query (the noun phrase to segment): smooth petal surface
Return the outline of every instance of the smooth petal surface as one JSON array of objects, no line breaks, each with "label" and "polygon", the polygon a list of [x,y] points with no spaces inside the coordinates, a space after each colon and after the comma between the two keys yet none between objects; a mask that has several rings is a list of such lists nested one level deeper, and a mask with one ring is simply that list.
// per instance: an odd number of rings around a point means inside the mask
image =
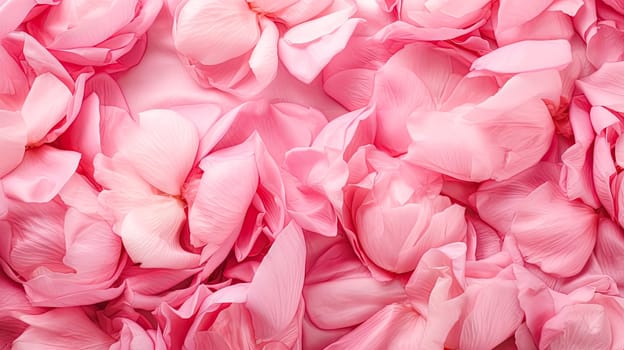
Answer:
[{"label": "smooth petal surface", "polygon": [[[571,48],[569,42],[565,40],[554,40],[546,41],[524,41],[518,42],[499,48],[484,56],[482,56],[473,62],[471,68],[473,70],[486,70],[498,73],[517,73],[548,69],[561,69],[568,65],[572,59]],[[548,61],[542,59],[547,57]],[[538,59],[538,56],[543,58]]]},{"label": "smooth petal surface", "polygon": [[80,158],[80,154],[76,152],[60,150],[49,146],[42,146],[27,151],[20,165],[4,177],[3,180],[5,194],[13,198],[28,202],[47,202],[57,195],[62,188],[74,173],[78,165]]},{"label": "smooth petal surface", "polygon": [[189,212],[190,239],[192,244],[197,247],[207,245],[208,251],[214,251],[230,237],[239,235],[247,211],[255,194],[259,182],[255,155],[250,148],[250,142],[216,152],[203,159],[200,166],[204,171],[200,183],[197,194]]},{"label": "smooth petal surface", "polygon": [[[561,276],[573,276],[583,268],[594,247],[597,229],[597,216],[593,209],[580,203],[570,202],[561,197],[559,190],[552,185],[547,183],[539,187],[528,196],[520,203],[511,227],[511,231],[516,237],[519,249],[523,254],[527,262],[534,263],[541,267],[543,271]],[[549,208],[549,215],[543,215],[539,207]],[[575,217],[574,223],[569,221],[569,217]],[[537,203],[544,203],[538,207]]]},{"label": "smooth petal surface", "polygon": [[121,152],[128,159],[141,177],[150,184],[163,192],[174,196],[181,194],[182,186],[193,165],[199,142],[197,131],[193,124],[176,113],[169,110],[153,110],[139,114],[139,128],[136,132],[127,142]]},{"label": "smooth petal surface", "polygon": [[[251,313],[257,340],[267,341],[272,339],[280,333],[284,331],[295,315],[301,298],[304,279],[305,259],[305,245],[301,229],[294,224],[289,224],[279,235],[260,265],[250,285],[246,304]],[[290,264],[283,264],[286,260]]]},{"label": "smooth petal surface", "polygon": [[3,151],[3,155],[0,159],[0,178],[12,170],[21,162],[24,155],[27,138],[27,132],[22,119],[17,112],[0,111],[0,147]]},{"label": "smooth petal surface", "polygon": [[[251,50],[260,36],[260,30],[256,15],[248,6],[245,0],[211,0],[207,1],[195,0],[188,0],[183,3],[176,17],[174,40],[177,50],[183,54],[205,65],[213,65],[221,63],[244,54]],[[202,37],[209,32],[209,38]]]},{"label": "smooth petal surface", "polygon": [[175,198],[154,198],[153,202],[132,210],[124,218],[119,230],[125,249],[134,262],[139,263],[146,268],[172,268],[176,269],[194,267],[199,263],[199,256],[186,251],[180,246],[179,237],[181,226],[185,221],[185,215],[183,205]]}]

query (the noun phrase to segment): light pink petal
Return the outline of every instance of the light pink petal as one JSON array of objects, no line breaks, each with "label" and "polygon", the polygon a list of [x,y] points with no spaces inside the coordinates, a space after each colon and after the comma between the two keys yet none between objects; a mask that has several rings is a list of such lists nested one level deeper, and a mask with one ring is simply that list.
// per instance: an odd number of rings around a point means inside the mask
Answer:
[{"label": "light pink petal", "polygon": [[420,341],[424,334],[425,320],[412,309],[406,305],[396,304],[390,304],[370,318],[354,330],[348,333],[337,341],[325,348],[327,350],[368,349],[381,349],[385,348],[406,349],[418,349]]},{"label": "light pink petal", "polygon": [[[349,19],[333,31],[317,38],[315,34],[312,38],[299,38],[301,34],[297,33],[290,36],[287,34],[299,27],[296,27],[287,32],[283,39],[279,40],[279,55],[281,61],[291,74],[304,83],[308,84],[316,78],[335,55],[342,51],[354,32],[356,27],[362,20],[358,19]],[[314,29],[305,28],[306,31]],[[302,42],[298,41],[306,40]]]},{"label": "light pink petal", "polygon": [[445,113],[415,114],[408,126],[413,141],[409,149],[408,159],[415,164],[460,179],[470,181],[481,181],[491,178],[498,180],[506,179],[536,164],[550,147],[554,127],[551,116],[542,99],[547,98],[554,101],[554,95],[559,98],[561,83],[559,75],[556,71],[548,71],[518,74],[512,78],[494,95],[463,114],[462,110]]},{"label": "light pink petal", "polygon": [[154,199],[153,202],[132,210],[126,215],[120,226],[119,232],[126,250],[135,263],[140,263],[143,268],[164,268],[179,269],[193,267],[199,263],[199,256],[186,251],[180,246],[179,233],[186,218],[183,205],[180,201],[172,198],[163,197]]},{"label": "light pink petal", "polygon": [[[286,0],[292,2],[290,6],[274,14],[279,18],[279,19],[291,27],[314,17],[318,15],[335,2],[332,0],[300,0],[296,1]],[[274,2],[270,0],[261,0],[264,2]]]},{"label": "light pink petal", "polygon": [[618,225],[609,219],[601,218],[599,222],[596,244],[594,252],[597,261],[604,273],[612,277],[619,286],[624,285],[624,272],[619,267],[624,256],[624,233]]},{"label": "light pink petal", "polygon": [[224,118],[232,117],[233,121],[229,126],[228,130],[217,145],[217,149],[223,148],[243,143],[253,132],[257,132],[269,152],[278,164],[282,163],[286,152],[296,147],[309,146],[317,135],[327,122],[325,116],[316,109],[292,103],[269,103],[263,100],[245,103],[228,113]]},{"label": "light pink petal", "polygon": [[614,26],[607,24],[598,24],[593,34],[589,39],[587,43],[587,59],[596,67],[600,67],[607,62],[618,62],[624,54],[624,33]]},{"label": "light pink petal", "polygon": [[132,164],[142,178],[153,186],[170,195],[179,195],[194,162],[199,143],[199,139],[196,128],[192,123],[173,111],[167,110],[151,110],[140,114],[140,128],[124,146],[122,153]]},{"label": "light pink petal", "polygon": [[322,149],[328,148],[342,151],[344,160],[348,160],[360,146],[373,143],[376,131],[376,119],[373,114],[374,109],[370,107],[366,107],[345,114],[333,120],[322,130],[314,141],[312,147]]},{"label": "light pink petal", "polygon": [[562,185],[570,199],[575,199],[579,198],[592,207],[597,208],[600,204],[593,184],[592,165],[591,157],[592,157],[591,146],[595,136],[592,127],[589,114],[589,105],[585,99],[578,98],[574,98],[570,106],[569,114],[569,118],[575,139],[575,144],[570,147],[561,155],[561,159],[564,165],[562,169]]},{"label": "light pink petal", "polygon": [[225,149],[211,154],[202,160],[200,167],[204,170],[197,194],[189,212],[190,239],[192,244],[197,247],[205,245],[209,255],[215,251],[230,238],[239,234],[243,224],[245,216],[258,187],[258,171],[254,152],[251,143],[247,143]]},{"label": "light pink petal", "polygon": [[287,153],[283,168],[290,173],[282,174],[286,190],[286,201],[290,215],[305,229],[324,235],[335,235],[337,227],[336,209],[330,203],[338,204],[342,199],[342,188],[346,183],[348,175],[347,165],[339,158],[332,161],[328,151],[323,152],[312,149],[305,149],[294,149]]},{"label": "light pink petal", "polygon": [[460,339],[460,348],[470,350],[487,349],[491,349],[511,336],[522,322],[524,315],[520,307],[517,296],[518,291],[513,282],[499,280],[483,287],[478,293],[474,301],[470,302],[470,310],[463,323]]},{"label": "light pink petal", "polygon": [[300,1],[298,0],[248,0],[249,5],[252,9],[262,13],[274,13],[284,9]]},{"label": "light pink petal", "polygon": [[499,30],[503,30],[520,25],[532,19],[537,16],[549,6],[554,0],[530,0],[527,2],[519,3],[513,0],[502,0],[499,5],[497,21]]},{"label": "light pink petal", "polygon": [[[569,202],[553,184],[545,183],[534,191],[519,204],[510,230],[516,238],[519,248],[527,262],[538,265],[545,272],[564,277],[576,275],[583,268],[593,250],[596,239],[598,217],[592,208],[578,202]],[[571,221],[572,216],[575,220]]]},{"label": "light pink petal", "polygon": [[482,184],[474,195],[473,199],[480,217],[485,222],[490,225],[501,234],[508,234],[514,218],[520,205],[533,190],[546,182],[554,183],[558,183],[560,172],[560,167],[551,163],[541,162],[535,166],[507,180],[501,182],[489,181]]},{"label": "light pink petal", "polygon": [[372,98],[375,104],[378,117],[384,121],[377,124],[377,136],[376,141],[381,145],[399,154],[404,153],[411,141],[407,128],[407,120],[410,113],[417,109],[428,109],[434,104],[432,93],[420,78],[411,71],[407,69],[395,59],[390,61],[375,74]]},{"label": "light pink petal", "polygon": [[436,28],[415,26],[406,22],[400,21],[396,21],[382,28],[374,37],[375,39],[383,41],[394,40],[411,43],[417,41],[435,41],[453,39],[467,34],[484,25],[485,19],[479,21],[466,28],[454,28],[442,27]]},{"label": "light pink petal", "polygon": [[624,102],[623,104],[620,97],[624,92],[624,62],[617,62],[613,63],[606,63],[600,67],[597,71],[592,74],[577,81],[577,85],[586,96],[590,103],[594,106],[604,106],[619,111],[624,111]]},{"label": "light pink petal", "polygon": [[115,340],[96,325],[89,318],[80,308],[61,308],[52,310],[40,315],[26,316],[19,317],[23,321],[30,325],[21,336],[16,339],[13,345],[13,349],[23,350],[30,349],[40,349],[44,350],[61,349],[87,349],[102,350],[107,349]]},{"label": "light pink petal", "polygon": [[248,63],[251,74],[234,87],[234,91],[241,90],[240,94],[249,94],[258,93],[274,80],[277,74],[278,64],[278,51],[277,46],[279,34],[278,29],[274,23],[264,18],[260,21],[262,32],[255,47],[251,53]]},{"label": "light pink petal", "polygon": [[51,8],[44,21],[40,24],[41,28],[35,27],[31,31],[42,31],[41,36],[47,40],[46,46],[52,49],[58,49],[95,46],[116,33],[134,18],[138,0],[125,1],[114,1],[103,3],[93,3],[89,6],[68,2],[62,2],[58,5]]},{"label": "light pink petal", "polygon": [[246,305],[251,312],[256,338],[261,341],[273,340],[275,336],[284,331],[291,322],[297,311],[301,299],[305,268],[305,245],[301,229],[291,223],[278,236],[260,265],[250,285]]},{"label": "light pink petal", "polygon": [[0,149],[2,149],[2,157],[0,157],[0,178],[15,168],[22,160],[27,142],[26,134],[27,132],[22,119],[19,113],[2,110],[0,110]]},{"label": "light pink petal", "polygon": [[63,221],[66,208],[58,201],[52,201],[45,203],[26,203],[19,201],[9,201],[9,214],[6,219],[10,225],[8,229],[5,229],[3,259],[9,263],[12,269],[25,279],[29,279],[43,272],[53,271],[60,272],[69,272],[73,271],[63,264],[62,260],[65,254],[65,243]]},{"label": "light pink petal", "polygon": [[68,112],[68,107],[72,94],[66,85],[51,73],[46,73],[35,78],[30,91],[21,110],[27,130],[27,140],[29,144],[36,144],[43,139],[46,135]]},{"label": "light pink petal", "polygon": [[57,195],[76,170],[81,155],[77,152],[61,150],[45,145],[27,151],[20,165],[3,178],[4,189],[7,196],[27,202],[47,202]]},{"label": "light pink petal", "polygon": [[28,14],[32,8],[36,5],[36,1],[12,0],[5,0],[0,3],[0,38],[4,37],[8,33],[17,28]]},{"label": "light pink petal", "polygon": [[370,101],[372,94],[375,71],[368,69],[348,69],[332,75],[328,78],[324,78],[323,88],[326,93],[342,105],[349,110],[354,110],[365,107]]},{"label": "light pink petal", "polygon": [[540,342],[540,348],[547,348],[555,350],[572,349],[589,349],[603,350],[612,349],[611,345],[612,333],[607,316],[603,307],[599,305],[591,304],[577,304],[564,307],[556,316],[548,320],[544,325]]},{"label": "light pink petal", "polygon": [[185,55],[205,65],[213,65],[221,63],[249,52],[260,38],[260,29],[258,23],[257,14],[252,11],[245,0],[188,0],[182,4],[176,15],[176,21],[174,25],[174,40],[176,49]]},{"label": "light pink petal", "polygon": [[561,39],[559,40],[545,40],[541,41],[533,40],[520,41],[509,45],[503,46],[479,58],[472,63],[471,70],[485,70],[498,73],[517,73],[548,69],[561,69],[568,65],[572,60],[570,43],[566,40]]},{"label": "light pink petal", "polygon": [[334,279],[324,282],[305,286],[303,292],[306,302],[306,309],[311,321],[317,326],[323,329],[338,329],[357,325],[367,320],[386,305],[400,301],[405,295],[401,284],[398,280],[383,282],[378,281],[369,276],[338,279]]},{"label": "light pink petal", "polygon": [[121,319],[123,326],[120,332],[118,341],[110,346],[109,350],[131,350],[135,348],[146,349],[151,349],[156,348],[156,342],[150,335],[150,333],[140,325],[129,319]]}]

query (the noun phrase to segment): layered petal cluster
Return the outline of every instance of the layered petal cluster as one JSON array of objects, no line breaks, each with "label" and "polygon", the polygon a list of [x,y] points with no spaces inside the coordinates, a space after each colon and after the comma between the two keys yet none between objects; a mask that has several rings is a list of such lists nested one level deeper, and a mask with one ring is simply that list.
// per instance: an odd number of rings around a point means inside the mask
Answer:
[{"label": "layered petal cluster", "polygon": [[147,43],[145,34],[154,21],[162,6],[162,0],[102,1],[52,1],[49,5],[33,14],[31,19],[25,23],[26,31],[34,37],[56,57],[61,61],[78,70],[84,66],[93,66],[111,72],[122,70],[137,64],[141,59]]},{"label": "layered petal cluster", "polygon": [[195,79],[202,85],[241,95],[256,95],[276,78],[279,61],[297,78],[306,83],[311,82],[331,59],[336,54],[344,47],[358,22],[350,17],[356,12],[356,7],[350,0],[292,1],[281,1],[213,0],[207,1],[186,0],[175,2],[177,6],[171,8],[175,18],[173,38],[177,50],[192,69]]},{"label": "layered petal cluster", "polygon": [[624,349],[624,86],[624,5],[613,0],[0,0],[0,349],[274,349],[317,350],[366,349],[514,350]]}]

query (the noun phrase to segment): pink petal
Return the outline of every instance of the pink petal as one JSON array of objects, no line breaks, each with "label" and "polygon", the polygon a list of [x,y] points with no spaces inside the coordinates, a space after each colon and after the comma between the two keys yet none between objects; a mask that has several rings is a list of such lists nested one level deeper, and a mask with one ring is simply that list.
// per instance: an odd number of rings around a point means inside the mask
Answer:
[{"label": "pink petal", "polygon": [[348,333],[337,341],[327,347],[326,350],[351,349],[380,349],[385,348],[408,349],[418,349],[420,341],[424,333],[425,320],[406,305],[394,304],[390,304],[370,318],[354,330]]},{"label": "pink petal", "polygon": [[576,348],[580,349],[587,348],[604,350],[611,349],[612,332],[607,319],[603,306],[592,304],[578,304],[564,307],[556,316],[548,320],[544,325],[540,342],[540,348],[547,348],[555,350],[571,349]]},{"label": "pink petal", "polygon": [[362,108],[366,106],[371,98],[372,94],[375,71],[368,69],[349,69],[332,74],[329,78],[325,78],[323,87],[325,92],[334,99],[349,110],[354,110]]},{"label": "pink petal", "polygon": [[0,147],[3,151],[2,156],[0,159],[0,178],[12,170],[21,162],[24,155],[26,143],[27,143],[26,133],[26,129],[22,119],[19,113],[0,110]]},{"label": "pink petal", "polygon": [[68,113],[68,107],[72,94],[66,85],[51,73],[46,73],[36,77],[22,108],[22,114],[27,130],[27,140],[29,144],[35,145],[44,138],[49,131]]},{"label": "pink petal", "polygon": [[[517,73],[548,69],[561,69],[568,65],[572,60],[570,43],[566,40],[561,39],[559,40],[542,40],[544,41],[530,40],[522,41],[501,47],[479,58],[472,63],[471,70],[485,70],[498,73]],[[548,59],[537,59],[538,56]]]},{"label": "pink petal", "polygon": [[155,197],[152,202],[132,210],[127,214],[121,224],[119,232],[126,250],[133,261],[146,268],[166,268],[179,269],[193,267],[199,263],[199,256],[186,251],[180,246],[179,233],[186,217],[182,203],[176,199],[164,197]]},{"label": "pink petal", "polygon": [[65,241],[63,223],[66,208],[58,201],[52,201],[45,203],[26,203],[19,201],[9,201],[9,213],[5,220],[10,223],[10,227],[3,238],[7,255],[2,258],[9,263],[12,269],[25,279],[33,278],[42,271],[72,272],[72,270],[63,264],[62,260],[65,255]]},{"label": "pink petal", "polygon": [[197,194],[189,212],[190,241],[196,247],[207,245],[208,254],[215,251],[231,237],[239,235],[247,211],[256,192],[258,184],[258,172],[255,155],[249,142],[213,153],[202,160],[200,167],[204,170]]},{"label": "pink petal", "polygon": [[[545,183],[532,192],[528,197],[520,203],[511,227],[511,231],[516,237],[519,248],[527,262],[538,265],[543,271],[564,277],[572,276],[581,271],[593,250],[596,238],[598,218],[595,212],[592,208],[580,203],[567,201],[558,188],[550,183]],[[548,207],[548,214],[544,211]],[[576,219],[570,222],[571,217]]]},{"label": "pink petal", "polygon": [[284,9],[300,1],[298,0],[250,0],[249,3],[251,8],[262,13],[274,13]]},{"label": "pink petal", "polygon": [[[292,2],[291,5],[275,13],[275,14],[280,20],[285,22],[289,26],[294,26],[302,22],[318,15],[335,2],[331,0],[300,0],[296,1],[284,0]],[[260,0],[264,2],[274,2],[269,0]]]},{"label": "pink petal", "polygon": [[624,259],[624,233],[618,225],[609,219],[601,218],[599,221],[597,239],[594,253],[597,261],[604,273],[613,278],[618,285],[620,286],[624,285],[624,272],[619,268],[620,264],[620,261]]},{"label": "pink petal", "polygon": [[519,3],[512,0],[502,0],[499,5],[497,23],[498,21],[498,29],[503,30],[520,25],[534,18],[547,8],[554,0],[530,0],[527,2]]},{"label": "pink petal", "polygon": [[[403,300],[405,296],[403,285],[400,281],[396,280],[380,282],[374,279],[353,253],[350,244],[343,242],[333,245],[322,254],[306,273],[306,283],[303,292],[306,303],[306,313],[314,325],[323,329],[337,329],[355,326],[367,320],[386,305]],[[311,249],[307,249],[309,254]]]},{"label": "pink petal", "polygon": [[336,54],[344,48],[356,27],[362,21],[358,19],[350,19],[339,11],[309,22],[304,23],[289,30],[279,42],[279,58],[293,76],[305,83],[311,83]]},{"label": "pink petal", "polygon": [[151,110],[140,114],[140,128],[122,149],[122,153],[132,164],[142,178],[153,186],[170,195],[180,195],[183,185],[193,165],[199,143],[199,139],[196,128],[192,123],[173,111],[167,110]]},{"label": "pink petal", "polygon": [[[302,232],[297,226],[291,223],[278,236],[260,265],[250,285],[246,304],[251,313],[256,337],[260,341],[272,340],[278,334],[285,330],[296,314],[300,300],[304,280],[305,260],[305,245]],[[284,264],[287,260],[288,264]]]},{"label": "pink petal", "polygon": [[66,2],[52,7],[41,24],[41,28],[31,28],[31,31],[44,31],[41,36],[46,39],[48,48],[58,49],[95,46],[115,34],[134,18],[138,1],[132,0],[127,2],[115,1],[108,3],[95,3],[88,6]]},{"label": "pink petal", "polygon": [[592,74],[577,81],[577,85],[586,96],[590,103],[594,106],[604,106],[619,111],[624,111],[624,103],[622,103],[620,97],[624,91],[624,83],[622,83],[624,75],[624,62],[616,62],[614,63],[606,63],[600,67],[597,71]]},{"label": "pink petal", "polygon": [[245,103],[231,111],[224,118],[232,117],[233,121],[229,128],[215,148],[219,149],[242,143],[253,133],[257,132],[269,152],[278,164],[282,163],[286,152],[293,148],[303,146],[309,146],[317,135],[327,122],[325,116],[316,109],[292,103],[269,103],[265,101],[258,101]]},{"label": "pink petal", "polygon": [[65,348],[82,349],[107,349],[115,340],[93,323],[81,309],[77,308],[61,308],[52,310],[40,315],[26,316],[19,317],[23,321],[30,325],[21,336],[15,340],[12,348],[22,350],[37,348],[38,349],[61,349]]},{"label": "pink petal", "polygon": [[47,202],[57,195],[76,170],[80,158],[80,154],[76,152],[60,150],[45,145],[27,151],[20,165],[3,178],[4,189],[7,196],[27,202]]},{"label": "pink petal", "polygon": [[522,322],[524,316],[517,298],[517,289],[513,282],[509,281],[497,280],[484,287],[479,291],[474,300],[470,301],[469,313],[464,320],[460,340],[460,349],[489,349],[494,347],[505,340],[512,335]]},{"label": "pink petal", "polygon": [[176,49],[185,55],[205,65],[214,65],[242,55],[250,51],[259,39],[260,33],[257,16],[248,6],[247,2],[243,0],[187,0],[177,12],[174,27],[174,40]]},{"label": "pink petal", "polygon": [[28,14],[32,8],[36,5],[36,1],[10,0],[5,0],[0,5],[0,37],[4,37],[8,33],[17,28]]}]

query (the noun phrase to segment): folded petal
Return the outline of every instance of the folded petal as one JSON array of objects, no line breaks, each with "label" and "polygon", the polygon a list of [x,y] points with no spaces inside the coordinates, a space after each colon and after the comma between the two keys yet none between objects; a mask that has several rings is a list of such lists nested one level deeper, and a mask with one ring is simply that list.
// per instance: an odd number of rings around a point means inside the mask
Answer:
[{"label": "folded petal", "polygon": [[[568,201],[557,187],[551,183],[545,183],[536,189],[519,204],[510,231],[516,238],[519,248],[527,262],[538,265],[545,272],[564,277],[572,276],[581,271],[593,251],[597,232],[598,216],[592,208],[581,203]],[[571,221],[572,216],[575,220]]]},{"label": "folded petal", "polygon": [[394,303],[387,306],[374,315],[354,330],[348,333],[337,341],[325,348],[326,350],[351,349],[382,349],[386,348],[405,349],[418,349],[420,341],[424,334],[425,320],[416,313],[408,306]]},{"label": "folded petal", "polygon": [[265,13],[272,13],[277,12],[286,8],[298,2],[300,0],[250,0],[249,4],[251,8],[257,11]]},{"label": "folded petal", "polygon": [[577,81],[577,85],[586,96],[590,103],[594,106],[604,106],[619,111],[624,111],[624,103],[622,103],[620,97],[624,91],[624,62],[616,62],[612,63],[604,63],[596,72]]},{"label": "folded petal", "polygon": [[550,5],[554,0],[531,0],[526,3],[519,3],[512,0],[502,0],[499,6],[497,19],[499,30],[503,30],[520,25],[536,17]]},{"label": "folded petal", "polygon": [[291,222],[278,236],[260,265],[250,285],[246,305],[251,314],[257,341],[280,340],[273,338],[285,330],[295,316],[301,299],[304,279],[305,265],[305,256],[306,248],[301,229]]},{"label": "folded petal", "polygon": [[310,145],[315,137],[325,125],[327,121],[324,115],[314,108],[292,103],[271,103],[263,100],[261,101],[247,102],[227,113],[223,118],[232,118],[233,120],[227,131],[216,146],[216,149],[224,148],[242,143],[253,133],[257,132],[268,151],[278,164],[282,163],[286,152],[296,147],[306,147]]},{"label": "folded petal", "polygon": [[80,154],[76,152],[61,150],[45,145],[28,150],[25,154],[21,164],[10,173],[3,178],[4,190],[7,196],[27,202],[47,202],[57,195],[76,170],[80,159]]},{"label": "folded petal", "polygon": [[611,349],[612,331],[606,314],[604,309],[601,305],[591,304],[577,304],[573,305],[565,306],[557,315],[546,322],[542,330],[542,335],[540,339],[540,348],[547,348],[555,350],[572,349],[585,349],[589,348],[599,350],[603,350]]},{"label": "folded petal", "polygon": [[572,60],[572,56],[570,44],[567,40],[559,39],[561,40],[526,40],[503,46],[477,59],[472,63],[471,70],[485,70],[498,73],[517,73],[548,69],[561,69],[568,65]]},{"label": "folded petal", "polygon": [[[468,308],[469,312],[463,321],[462,330],[460,338],[460,349],[491,349],[513,335],[515,331],[521,324],[524,316],[517,298],[518,289],[512,281],[497,280],[481,288],[474,300],[470,300]],[[471,291],[466,291],[470,295]]]},{"label": "folded petal", "polygon": [[357,325],[365,321],[386,305],[398,301],[404,297],[401,284],[395,281],[380,282],[371,277],[362,277],[333,280],[305,287],[304,292],[308,314],[314,324],[323,329],[337,329]]},{"label": "folded petal", "polygon": [[17,338],[13,344],[13,349],[23,350],[30,349],[40,349],[44,350],[51,349],[106,349],[115,342],[114,338],[108,335],[94,323],[89,318],[80,308],[57,308],[40,315],[25,316],[19,318],[30,326]]},{"label": "folded petal", "polygon": [[45,73],[36,77],[22,108],[22,114],[27,130],[27,140],[29,144],[36,144],[43,139],[46,135],[68,112],[68,105],[72,96],[71,92],[66,85],[51,73]]},{"label": "folded petal", "polygon": [[200,183],[197,194],[189,212],[190,241],[195,247],[206,246],[206,250],[214,252],[230,238],[239,234],[249,207],[258,187],[258,172],[255,155],[251,142],[225,149],[211,154],[202,160],[200,166],[204,171]]},{"label": "folded petal", "polygon": [[183,185],[194,163],[199,143],[199,138],[195,126],[189,121],[171,110],[151,110],[140,114],[139,119],[140,128],[131,137],[123,147],[121,152],[131,163],[141,177],[151,185],[170,195],[179,195]]},{"label": "folded petal", "polygon": [[336,54],[343,50],[361,20],[343,18],[344,13],[336,12],[334,13],[299,25],[289,30],[279,42],[279,55],[282,62],[293,76],[305,83],[311,83]]},{"label": "folded petal", "polygon": [[216,65],[244,54],[251,50],[258,40],[260,33],[257,16],[248,6],[247,1],[243,0],[189,0],[183,4],[176,14],[176,21],[174,25],[174,40],[176,49],[185,55],[205,65]]},{"label": "folded petal", "polygon": [[135,263],[140,263],[143,268],[166,268],[179,269],[193,267],[199,263],[199,256],[184,250],[180,244],[179,233],[186,217],[182,203],[176,199],[159,196],[150,203],[132,210],[125,216],[118,232],[122,239],[125,248],[129,255]]},{"label": "folded petal", "polygon": [[26,134],[27,132],[22,119],[19,113],[2,110],[0,110],[0,147],[3,151],[2,156],[0,159],[0,178],[15,168],[22,160],[27,142]]}]

